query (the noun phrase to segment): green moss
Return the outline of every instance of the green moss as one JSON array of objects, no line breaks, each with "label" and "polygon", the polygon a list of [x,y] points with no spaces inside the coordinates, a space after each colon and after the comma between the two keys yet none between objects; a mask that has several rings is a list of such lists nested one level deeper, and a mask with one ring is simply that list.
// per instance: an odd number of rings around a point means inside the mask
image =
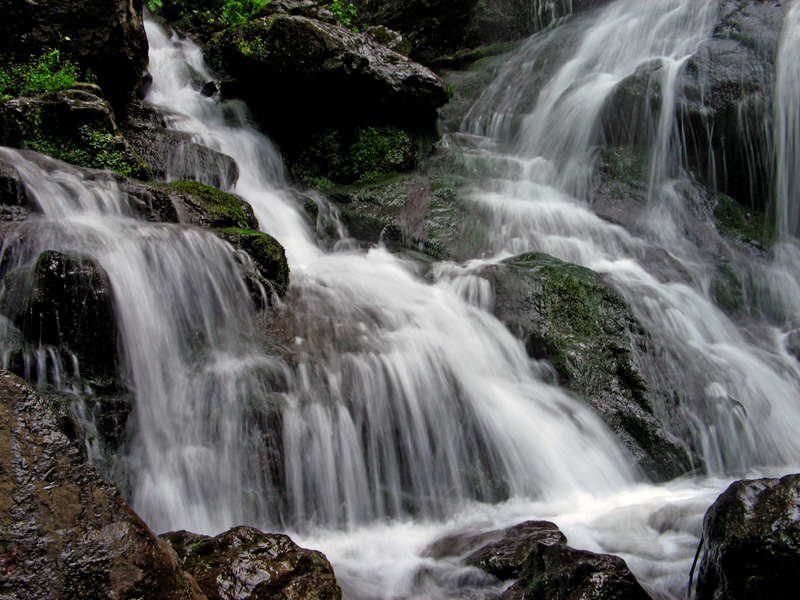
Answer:
[{"label": "green moss", "polygon": [[441,69],[462,69],[482,60],[500,55],[510,51],[518,44],[515,42],[509,42],[490,45],[472,49],[459,50],[451,56],[437,59],[431,62],[432,68]]},{"label": "green moss", "polygon": [[278,241],[268,234],[239,227],[229,227],[218,230],[221,236],[246,252],[251,258],[255,266],[263,277],[273,284],[275,290],[281,297],[285,294],[289,284],[289,268],[284,249]]},{"label": "green moss", "polygon": [[774,234],[763,214],[756,211],[746,209],[745,207],[726,195],[718,193],[716,197],[716,205],[713,212],[719,232],[724,236],[730,239],[750,244],[761,250],[768,250],[774,242]]},{"label": "green moss", "polygon": [[129,177],[133,177],[143,180],[153,180],[152,172],[147,164],[128,149],[124,138],[107,132],[94,130],[87,125],[79,127],[79,137],[75,139],[53,137],[41,132],[36,133],[23,143],[24,147],[75,165],[89,168],[108,169]]},{"label": "green moss", "polygon": [[241,199],[233,195],[207,185],[194,181],[178,181],[165,184],[166,188],[186,194],[191,202],[195,203],[201,214],[200,219],[206,225],[218,228],[240,228],[244,230],[251,230],[258,225],[248,205]]},{"label": "green moss", "polygon": [[368,126],[349,131],[331,129],[311,135],[294,155],[291,168],[300,179],[317,187],[329,187],[333,184],[343,184],[366,181],[377,178],[392,172],[406,170],[413,166],[415,159],[415,148],[408,133],[396,127],[390,126]]}]

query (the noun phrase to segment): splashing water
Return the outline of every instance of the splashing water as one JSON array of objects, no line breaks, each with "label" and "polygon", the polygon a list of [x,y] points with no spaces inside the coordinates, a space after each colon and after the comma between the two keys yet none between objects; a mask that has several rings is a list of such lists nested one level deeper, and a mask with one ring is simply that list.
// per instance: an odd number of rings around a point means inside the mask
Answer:
[{"label": "splashing water", "polygon": [[[272,317],[284,337],[280,358],[266,355],[251,330],[257,319],[231,247],[209,233],[191,227],[149,224],[136,218],[118,181],[11,150],[0,151],[19,171],[43,213],[28,225],[35,234],[5,240],[3,254],[19,267],[30,266],[42,250],[54,248],[89,255],[109,274],[135,407],[126,459],[133,505],[155,530],[182,528],[211,533],[245,522],[266,529],[295,529],[298,542],[326,551],[348,598],[483,598],[502,587],[451,559],[433,560],[424,550],[443,534],[498,529],[532,518],[554,520],[576,547],[622,555],[655,598],[677,598],[683,594],[704,511],[732,475],[779,473],[799,465],[798,367],[781,347],[782,328],[800,314],[796,262],[745,264],[755,289],[780,319],[734,322],[714,304],[709,291],[713,259],[689,232],[708,228],[687,205],[701,204],[680,170],[673,114],[681,67],[714,26],[712,1],[666,0],[646,3],[620,0],[588,19],[578,19],[526,42],[465,119],[463,132],[446,140],[469,168],[491,175],[476,182],[470,198],[494,216],[487,256],[466,265],[436,264],[431,286],[416,274],[416,266],[380,249],[326,253],[317,245],[286,184],[279,156],[269,142],[249,125],[244,105],[205,98],[191,82],[198,75],[211,80],[197,47],[146,22],[154,84],[148,100],[167,114],[170,126],[191,134],[196,142],[233,157],[241,174],[234,191],[251,203],[262,227],[285,245],[292,270],[291,291]],[[691,440],[708,475],[657,486],[639,484],[614,440],[594,414],[549,381],[545,367],[528,359],[522,346],[488,313],[494,301],[480,276],[481,263],[533,249],[603,272],[622,292],[661,352],[648,375],[676,397]],[[596,215],[589,200],[607,101],[627,78],[641,75],[658,100],[645,115],[649,170],[644,200],[623,228]],[[201,179],[187,162],[168,167],[168,177]],[[668,423],[677,416],[661,405],[658,416]],[[721,239],[712,239],[726,258],[734,256]]]}]

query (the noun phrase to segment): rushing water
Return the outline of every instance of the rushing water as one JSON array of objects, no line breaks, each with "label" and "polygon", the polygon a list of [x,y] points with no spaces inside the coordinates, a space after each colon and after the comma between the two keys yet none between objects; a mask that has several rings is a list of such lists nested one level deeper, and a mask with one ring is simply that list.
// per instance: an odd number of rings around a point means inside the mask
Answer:
[{"label": "rushing water", "polygon": [[[297,541],[327,553],[348,598],[478,598],[502,587],[452,558],[433,559],[425,549],[444,534],[491,530],[534,518],[554,520],[577,548],[621,554],[655,597],[679,597],[684,593],[704,511],[731,477],[782,472],[800,468],[800,369],[783,348],[783,335],[800,322],[800,288],[795,245],[787,240],[774,262],[747,258],[725,243],[704,220],[701,194],[683,174],[674,115],[682,66],[714,28],[717,4],[709,0],[616,1],[601,11],[534,37],[512,56],[466,118],[461,133],[448,135],[442,146],[472,171],[484,173],[468,193],[472,203],[493,215],[488,248],[467,270],[448,263],[433,266],[428,284],[416,266],[382,249],[354,250],[345,238],[329,253],[318,244],[283,176],[280,158],[270,142],[249,124],[246,106],[205,97],[197,89],[197,79],[212,80],[197,47],[147,22],[153,87],[147,99],[166,114],[170,126],[192,134],[196,142],[233,157],[241,174],[233,190],[252,205],[262,229],[279,239],[287,251],[293,278],[285,304],[276,299],[272,319],[283,340],[277,355],[266,355],[258,338],[260,318],[251,302],[233,248],[208,232],[186,226],[148,223],[137,217],[117,180],[4,148],[1,155],[16,166],[42,212],[25,225],[29,234],[5,239],[2,264],[27,269],[45,248],[90,255],[109,275],[119,322],[124,369],[136,402],[125,451],[126,481],[135,508],[153,528],[216,532],[241,523],[293,531]],[[533,249],[603,272],[626,298],[660,354],[641,358],[649,374],[680,407],[679,418],[703,463],[704,473],[657,487],[640,481],[609,432],[594,414],[552,382],[548,367],[529,360],[522,345],[489,313],[494,298],[474,266]],[[608,134],[603,110],[619,85],[634,75],[658,98],[638,115],[647,148],[648,180],[641,202],[624,228],[597,216],[590,201],[599,145]],[[792,161],[797,161],[796,80],[798,6],[789,13],[779,65],[776,125],[779,197],[793,207]],[[714,304],[710,290],[718,256],[734,261],[751,299],[767,316],[733,321]],[[208,179],[189,160],[164,168],[170,178]],[[667,424],[677,419],[667,406],[655,406]],[[3,324],[6,342],[15,338],[10,324]],[[536,2],[540,14],[558,3]]]}]

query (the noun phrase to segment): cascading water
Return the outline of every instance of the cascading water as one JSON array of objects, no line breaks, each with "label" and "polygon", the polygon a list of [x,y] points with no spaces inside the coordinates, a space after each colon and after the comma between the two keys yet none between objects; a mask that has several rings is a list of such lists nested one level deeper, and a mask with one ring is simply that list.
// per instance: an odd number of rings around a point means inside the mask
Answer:
[{"label": "cascading water", "polygon": [[[241,174],[234,190],[251,203],[262,227],[285,245],[293,272],[289,296],[272,315],[284,337],[281,358],[266,355],[251,335],[256,315],[231,247],[209,233],[185,226],[150,224],[135,218],[117,181],[6,149],[2,156],[14,164],[43,212],[26,226],[35,234],[5,240],[2,264],[26,267],[46,248],[90,255],[108,274],[114,294],[126,371],[136,401],[125,459],[133,505],[153,528],[216,532],[244,522],[266,529],[296,528],[298,542],[326,551],[348,598],[483,598],[493,587],[454,561],[428,558],[422,550],[443,534],[505,527],[530,518],[555,520],[576,547],[621,554],[655,598],[682,597],[704,511],[730,477],[758,467],[797,470],[800,459],[797,364],[783,350],[777,325],[752,318],[737,325],[710,300],[709,258],[690,233],[698,220],[685,205],[696,198],[681,171],[673,110],[681,66],[713,28],[715,4],[709,0],[617,1],[585,20],[578,19],[525,43],[473,109],[462,134],[447,136],[448,151],[461,155],[465,165],[490,176],[476,184],[470,198],[494,216],[486,262],[535,249],[604,273],[621,291],[659,347],[665,390],[675,391],[693,443],[710,476],[658,486],[639,483],[599,418],[549,381],[547,368],[528,359],[522,346],[487,312],[493,301],[475,260],[466,267],[440,263],[431,270],[434,286],[416,276],[416,266],[382,250],[325,252],[316,244],[283,179],[280,159],[268,141],[248,125],[245,107],[203,97],[191,82],[210,78],[197,47],[147,22],[154,82],[148,100],[166,113],[171,126],[193,134],[195,141],[234,158]],[[658,99],[643,110],[650,168],[645,201],[624,229],[591,212],[590,191],[608,98],[630,77],[640,77]],[[798,278],[788,266],[743,266],[786,323],[800,314]],[[170,177],[204,179],[187,161],[164,169]]]},{"label": "cascading water", "polygon": [[[599,421],[563,391],[540,380],[520,343],[489,315],[461,301],[447,286],[429,286],[413,275],[413,267],[384,251],[322,253],[301,221],[291,196],[278,188],[282,181],[260,167],[261,157],[274,153],[267,140],[250,129],[242,113],[237,119],[230,108],[198,95],[182,72],[199,55],[193,46],[169,39],[155,24],[148,24],[153,88],[148,100],[171,114],[172,125],[193,133],[198,141],[234,157],[241,173],[235,191],[250,202],[263,228],[284,243],[292,270],[292,292],[277,318],[283,327],[293,367],[283,396],[281,443],[286,491],[285,512],[270,515],[272,522],[342,526],[407,515],[442,516],[471,499],[494,500],[513,495],[556,495],[613,489],[632,478],[619,451]],[[147,519],[152,508],[136,493],[136,506]],[[198,527],[176,512],[171,526]],[[195,61],[192,69],[202,72],[203,65]]]},{"label": "cascading water", "polygon": [[800,66],[800,4],[795,3],[789,11],[786,18],[776,65],[776,90],[774,106],[774,130],[776,169],[775,202],[776,208],[776,218],[779,237],[792,236],[796,238],[800,235],[800,182],[796,175],[800,170]]},{"label": "cascading water", "polygon": [[[800,449],[790,431],[800,423],[800,410],[794,401],[799,392],[797,362],[784,354],[779,333],[766,324],[759,335],[770,341],[756,344],[711,301],[709,277],[718,267],[686,232],[697,228],[694,212],[702,209],[702,201],[681,172],[674,115],[679,69],[709,34],[716,19],[716,3],[678,0],[645,3],[621,0],[612,4],[579,30],[582,42],[564,58],[539,95],[531,113],[515,118],[508,108],[526,105],[515,86],[492,86],[476,106],[483,110],[494,105],[521,122],[513,138],[497,140],[511,147],[513,154],[504,158],[508,168],[496,168],[495,175],[474,191],[473,200],[493,211],[491,253],[500,256],[536,250],[605,273],[624,294],[640,321],[661,347],[658,361],[682,408],[682,419],[690,423],[693,440],[709,472],[722,473],[743,470],[752,465],[781,465],[796,462]],[[604,139],[607,111],[620,85],[643,84],[649,92],[642,113],[650,167],[646,206],[630,205],[640,215],[624,229],[593,214],[589,201],[599,143]],[[523,49],[525,63],[535,63],[558,39],[554,34]],[[497,150],[470,151],[466,160],[501,164]],[[479,132],[486,115],[469,116],[463,125],[466,132]],[[774,270],[775,280],[761,286],[796,279]],[[776,288],[770,294],[778,305],[787,297]],[[778,312],[795,312],[795,301],[790,300]],[[668,257],[668,271],[650,259]],[[671,279],[677,265],[682,279]],[[470,147],[492,147],[470,141]],[[764,269],[763,265],[752,265],[754,273]]]}]

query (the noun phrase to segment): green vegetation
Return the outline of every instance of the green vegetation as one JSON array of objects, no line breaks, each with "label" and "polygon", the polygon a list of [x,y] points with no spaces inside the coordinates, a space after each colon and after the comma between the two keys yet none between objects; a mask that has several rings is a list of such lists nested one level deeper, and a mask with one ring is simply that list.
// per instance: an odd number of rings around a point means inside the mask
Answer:
[{"label": "green vegetation", "polygon": [[220,21],[227,25],[233,25],[245,22],[254,12],[264,7],[271,0],[147,0],[148,7],[152,12],[172,21],[176,21],[182,18],[197,18],[211,22]]},{"label": "green vegetation", "polygon": [[83,167],[112,170],[126,176],[133,177],[144,180],[152,180],[152,174],[148,166],[136,156],[132,156],[127,150],[124,139],[107,132],[94,130],[85,125],[79,128],[80,137],[76,140],[42,136],[36,137],[24,143],[26,148],[51,156],[59,160]]},{"label": "green vegetation", "polygon": [[77,65],[72,61],[62,58],[60,50],[56,49],[45,53],[37,57],[32,57],[27,62],[17,63],[8,63],[0,69],[0,101],[13,97],[32,97],[46,92],[57,91],[69,88],[79,81],[79,70]]},{"label": "green vegetation", "polygon": [[334,183],[347,183],[369,180],[391,172],[409,168],[414,162],[414,146],[408,134],[400,129],[392,126],[370,127],[357,128],[353,133],[347,134],[337,130],[329,130],[313,136],[303,148],[295,162],[294,171],[300,178],[319,187],[327,187]]},{"label": "green vegetation", "polygon": [[716,205],[714,209],[714,216],[718,230],[725,237],[752,245],[761,250],[768,250],[774,241],[774,234],[763,214],[746,208],[735,200],[719,192],[716,197]]},{"label": "green vegetation", "polygon": [[186,195],[188,200],[194,204],[199,210],[205,225],[217,228],[237,228],[243,230],[249,230],[259,226],[248,204],[241,199],[234,195],[195,181],[176,181],[165,184],[168,189],[180,192]]},{"label": "green vegetation", "polygon": [[339,22],[346,27],[354,31],[359,31],[358,27],[354,22],[358,13],[357,7],[349,2],[344,2],[340,0],[335,0],[332,2],[327,2],[323,0],[317,3],[331,11]]},{"label": "green vegetation", "polygon": [[230,227],[217,230],[219,234],[229,242],[245,251],[251,258],[260,275],[272,284],[276,293],[280,296],[284,295],[288,289],[290,272],[284,249],[276,239],[265,233],[238,227]]}]

